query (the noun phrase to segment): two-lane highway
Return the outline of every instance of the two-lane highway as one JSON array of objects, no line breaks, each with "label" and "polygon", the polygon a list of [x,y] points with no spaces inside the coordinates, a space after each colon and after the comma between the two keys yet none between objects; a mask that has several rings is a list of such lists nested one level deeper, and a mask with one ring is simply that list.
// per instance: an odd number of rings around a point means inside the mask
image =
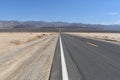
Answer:
[{"label": "two-lane highway", "polygon": [[[89,39],[81,37],[74,36],[66,34],[61,34],[62,46],[65,59],[66,67],[68,75],[68,79],[71,80],[120,80],[120,46],[118,45],[113,44],[100,41]],[[62,80],[64,79],[62,74],[63,74],[62,68],[61,51],[59,38],[58,43],[56,47],[56,50],[52,67],[50,76],[50,80]]]}]

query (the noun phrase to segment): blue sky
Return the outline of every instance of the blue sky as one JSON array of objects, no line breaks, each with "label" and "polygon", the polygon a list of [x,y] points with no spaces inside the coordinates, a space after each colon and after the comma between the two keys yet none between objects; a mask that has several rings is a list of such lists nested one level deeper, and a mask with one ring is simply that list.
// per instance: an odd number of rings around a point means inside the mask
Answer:
[{"label": "blue sky", "polygon": [[97,24],[120,24],[120,0],[0,0],[0,20],[10,20],[27,21],[58,21],[73,22],[77,22]]}]

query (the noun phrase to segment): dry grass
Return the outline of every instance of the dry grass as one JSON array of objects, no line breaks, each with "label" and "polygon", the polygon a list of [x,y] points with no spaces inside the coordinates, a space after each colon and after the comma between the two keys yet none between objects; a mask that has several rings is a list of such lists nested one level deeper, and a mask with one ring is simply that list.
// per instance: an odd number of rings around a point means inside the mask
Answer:
[{"label": "dry grass", "polygon": [[47,35],[45,34],[40,34],[42,35],[37,35],[24,41],[22,40],[13,40],[9,42],[16,45],[20,45],[21,44],[30,42],[41,38]]},{"label": "dry grass", "polygon": [[33,41],[41,38],[45,36],[43,33],[42,35],[38,35],[32,38],[31,38],[24,42],[25,43]]},{"label": "dry grass", "polygon": [[0,55],[5,54],[3,53],[10,52],[12,50],[21,46],[24,46],[24,43],[28,43],[33,41],[37,39],[39,39],[45,36],[47,36],[53,33],[48,33],[36,32],[38,33],[30,32],[21,32],[23,33],[17,32],[12,33],[8,32],[3,32],[5,33],[0,33]]},{"label": "dry grass", "polygon": [[19,45],[23,43],[22,41],[18,40],[13,40],[9,42],[16,45]]}]

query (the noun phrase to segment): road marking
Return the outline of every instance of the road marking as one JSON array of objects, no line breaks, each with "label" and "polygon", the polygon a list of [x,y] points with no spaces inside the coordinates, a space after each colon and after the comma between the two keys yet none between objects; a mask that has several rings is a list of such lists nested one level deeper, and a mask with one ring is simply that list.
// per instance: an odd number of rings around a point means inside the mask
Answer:
[{"label": "road marking", "polygon": [[61,59],[62,71],[62,80],[69,80],[68,75],[66,64],[64,54],[62,43],[61,36],[59,34],[60,46],[61,55]]},{"label": "road marking", "polygon": [[97,47],[99,46],[95,44],[90,42],[86,42],[87,44]]}]

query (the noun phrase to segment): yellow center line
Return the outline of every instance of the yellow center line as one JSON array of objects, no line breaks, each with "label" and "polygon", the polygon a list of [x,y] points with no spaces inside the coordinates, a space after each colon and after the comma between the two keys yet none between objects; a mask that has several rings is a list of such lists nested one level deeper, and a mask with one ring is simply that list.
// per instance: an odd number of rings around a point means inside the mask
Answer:
[{"label": "yellow center line", "polygon": [[99,46],[95,44],[90,42],[85,42],[88,44],[96,47],[100,47]]}]

